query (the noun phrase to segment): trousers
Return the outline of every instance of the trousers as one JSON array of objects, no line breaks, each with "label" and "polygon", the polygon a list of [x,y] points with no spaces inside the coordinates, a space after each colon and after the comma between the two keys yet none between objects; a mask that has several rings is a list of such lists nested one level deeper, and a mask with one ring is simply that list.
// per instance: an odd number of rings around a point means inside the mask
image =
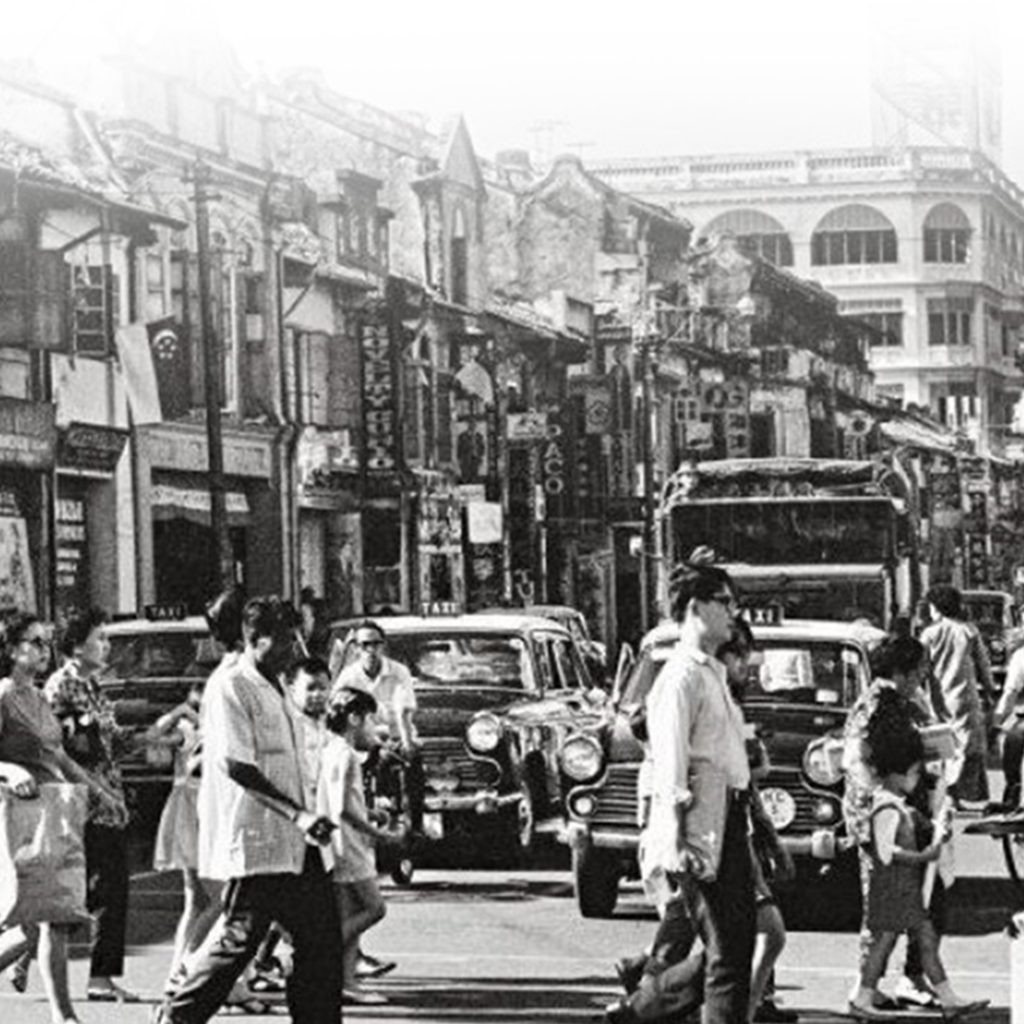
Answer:
[{"label": "trousers", "polygon": [[123,974],[125,951],[129,882],[127,859],[127,830],[87,822],[84,837],[87,877],[87,908],[94,917],[94,938],[91,954],[90,977],[118,977]]},{"label": "trousers", "polygon": [[[747,1020],[750,996],[750,978],[756,931],[756,909],[752,863],[747,831],[747,804],[734,799],[729,806],[718,873],[714,881],[701,881],[687,877],[682,880],[678,899],[671,901],[656,937],[652,957],[663,963],[679,956],[685,957],[660,970],[649,970],[626,1004],[639,1020],[650,1021],[684,1016],[704,1002],[704,1024],[733,1024]],[[705,947],[697,953],[686,954],[697,935]]]},{"label": "trousers", "polygon": [[278,921],[292,937],[294,951],[293,970],[288,980],[286,998],[291,1020],[297,1024],[337,1024],[340,1016],[342,983],[341,966],[342,947],[340,925],[329,872],[325,871],[319,851],[309,847],[301,874],[266,874],[232,879],[225,889],[223,913],[196,956],[182,984],[165,1001],[157,1018],[162,1024],[204,1024],[217,1012],[260,944],[272,921]]}]

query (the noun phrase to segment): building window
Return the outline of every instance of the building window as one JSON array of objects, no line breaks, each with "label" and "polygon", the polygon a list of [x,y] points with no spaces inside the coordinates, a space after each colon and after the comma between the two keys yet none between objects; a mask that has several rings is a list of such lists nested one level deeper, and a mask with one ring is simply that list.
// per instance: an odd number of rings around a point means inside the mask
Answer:
[{"label": "building window", "polygon": [[930,345],[936,346],[940,345],[967,346],[971,345],[973,300],[966,298],[927,299],[928,327],[928,340]]},{"label": "building window", "polygon": [[895,229],[885,216],[871,207],[860,205],[849,205],[833,211],[820,221],[811,238],[811,263],[815,265],[889,264],[898,262],[898,247]]},{"label": "building window", "polygon": [[901,299],[876,298],[878,299],[858,299],[841,301],[839,309],[841,314],[871,326],[879,335],[871,334],[868,340],[873,347],[898,347],[903,345],[903,311]]},{"label": "building window", "polygon": [[112,351],[114,332],[118,323],[119,295],[119,280],[109,264],[96,265],[78,265],[73,268],[72,277],[74,320],[74,346],[77,354],[82,355],[105,357]]},{"label": "building window", "polygon": [[977,421],[980,413],[979,399],[975,386],[969,382],[951,382],[937,387],[933,392],[933,400],[936,413],[939,419],[951,427],[966,427]]},{"label": "building window", "polygon": [[159,320],[167,314],[168,303],[166,261],[165,253],[161,251],[154,251],[145,256],[145,285],[144,314],[147,321]]},{"label": "building window", "polygon": [[950,203],[942,203],[932,209],[924,220],[924,259],[925,263],[963,264],[968,262],[971,232],[969,220],[960,208]]},{"label": "building window", "polygon": [[874,347],[899,347],[903,345],[903,337],[902,326],[903,316],[902,312],[871,312],[862,314],[857,318],[870,325],[879,333],[870,335],[870,344]]},{"label": "building window", "polygon": [[468,280],[468,256],[465,220],[461,208],[457,208],[454,215],[450,248],[451,270],[451,298],[453,302],[464,306],[467,302]]},{"label": "building window", "polygon": [[702,233],[706,236],[731,234],[735,236],[739,249],[746,255],[763,259],[777,266],[792,266],[794,262],[792,241],[784,226],[772,217],[755,210],[742,209],[727,212],[715,218],[707,225]]}]

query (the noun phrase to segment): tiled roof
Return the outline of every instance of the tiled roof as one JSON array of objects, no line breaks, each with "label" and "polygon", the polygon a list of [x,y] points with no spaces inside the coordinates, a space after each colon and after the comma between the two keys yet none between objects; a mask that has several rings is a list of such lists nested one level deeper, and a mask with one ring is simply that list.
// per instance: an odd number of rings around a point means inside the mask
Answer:
[{"label": "tiled roof", "polygon": [[82,170],[70,160],[47,153],[39,147],[23,141],[6,130],[0,129],[0,169],[16,174],[21,179],[47,185],[96,193],[100,191],[96,183],[92,182]]}]

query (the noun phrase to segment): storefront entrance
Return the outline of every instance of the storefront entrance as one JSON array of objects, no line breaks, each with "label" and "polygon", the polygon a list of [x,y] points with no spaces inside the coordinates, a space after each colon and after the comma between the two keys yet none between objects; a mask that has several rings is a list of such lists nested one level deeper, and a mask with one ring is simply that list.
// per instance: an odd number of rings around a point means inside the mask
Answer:
[{"label": "storefront entrance", "polygon": [[[155,560],[155,591],[157,604],[185,604],[192,615],[201,613],[205,605],[222,588],[218,578],[212,531],[209,526],[183,518],[170,518],[153,521],[154,547],[159,556]],[[245,529],[238,527],[228,528],[237,583],[245,587],[244,570],[246,562]]]}]

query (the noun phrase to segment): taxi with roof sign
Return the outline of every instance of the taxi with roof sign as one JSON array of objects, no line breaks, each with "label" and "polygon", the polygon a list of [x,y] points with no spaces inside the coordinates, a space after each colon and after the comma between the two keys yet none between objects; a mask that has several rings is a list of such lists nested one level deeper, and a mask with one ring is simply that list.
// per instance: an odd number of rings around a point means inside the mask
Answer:
[{"label": "taxi with roof sign", "polygon": [[[886,635],[868,624],[815,620],[784,620],[777,606],[746,610],[758,648],[750,663],[750,677],[743,703],[744,717],[767,750],[769,763],[758,782],[762,800],[783,845],[799,864],[831,862],[844,851],[841,768],[833,755],[835,737],[841,734],[849,708],[871,682],[868,654]],[[617,676],[612,699],[613,711],[597,730],[569,736],[560,751],[564,774],[575,782],[566,794],[568,821],[565,838],[572,850],[574,883],[578,908],[584,917],[610,916],[616,904],[620,879],[637,876],[636,854],[641,826],[642,804],[637,796],[645,750],[631,730],[631,717],[643,706],[655,679],[678,641],[679,625],[666,621],[645,635],[635,662],[623,666]]]},{"label": "taxi with roof sign", "polygon": [[[117,721],[140,739],[160,716],[183,702],[196,681],[206,679],[221,660],[223,649],[211,636],[205,617],[187,614],[183,605],[149,605],[141,618],[116,619],[108,624],[105,631],[110,643],[108,666],[100,682],[105,695],[113,702]],[[173,776],[173,749],[139,742],[131,745],[132,752],[120,763],[125,783],[130,787],[169,784]]]},{"label": "taxi with roof sign", "polygon": [[[564,826],[559,754],[563,739],[595,722],[605,695],[594,688],[573,636],[552,619],[509,611],[455,615],[389,616],[376,620],[385,633],[385,656],[404,665],[412,673],[418,706],[414,720],[419,739],[426,786],[424,837],[440,841],[465,836],[492,839],[503,848],[528,854],[540,833],[554,833]],[[331,660],[332,679],[357,657],[354,620],[334,624]]]}]

